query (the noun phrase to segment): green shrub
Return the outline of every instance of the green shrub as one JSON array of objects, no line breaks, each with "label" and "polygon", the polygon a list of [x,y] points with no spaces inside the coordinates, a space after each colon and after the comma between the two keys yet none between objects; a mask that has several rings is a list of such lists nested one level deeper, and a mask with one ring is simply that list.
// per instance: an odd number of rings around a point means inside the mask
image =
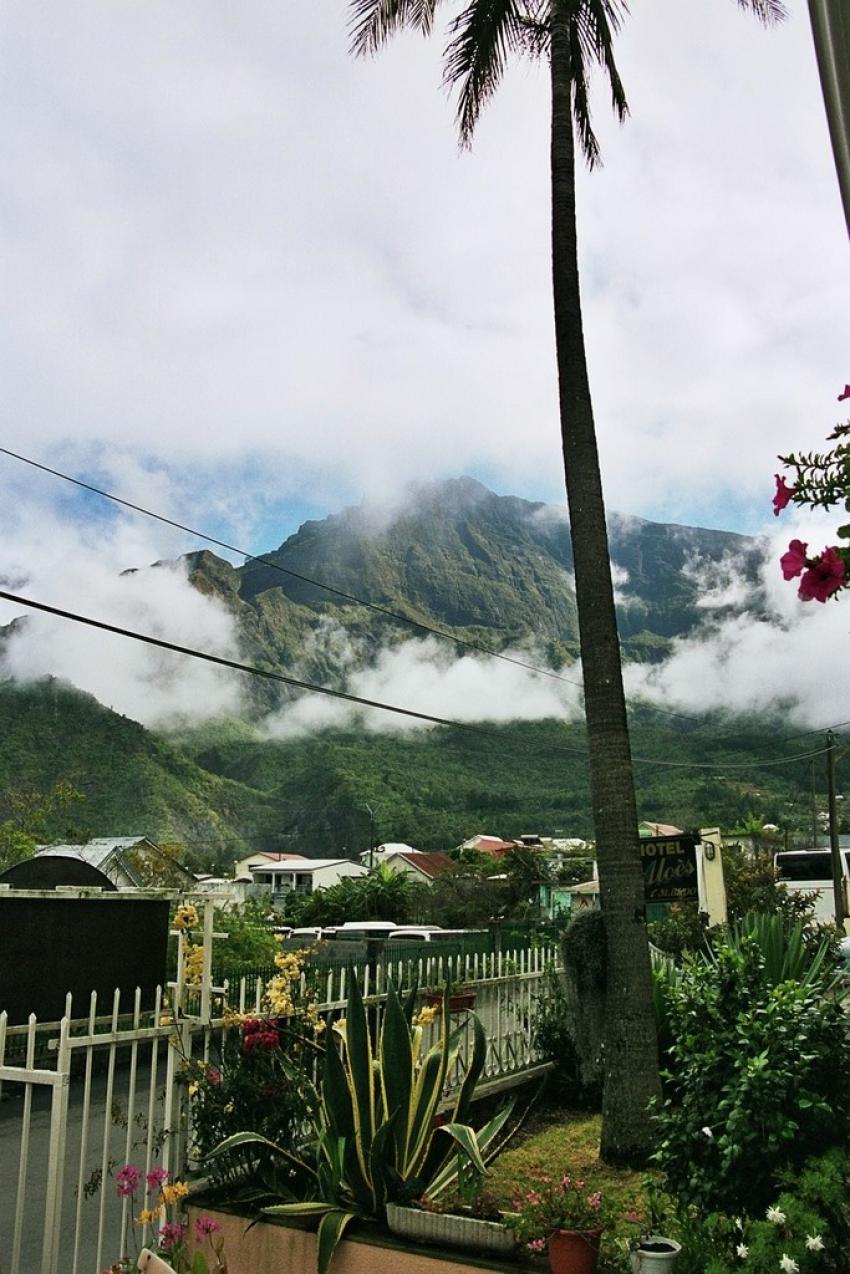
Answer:
[{"label": "green shrub", "polygon": [[781,1173],[801,1167],[807,1158],[845,1140],[850,1129],[850,1109],[845,1076],[848,1054],[848,1024],[839,1002],[818,987],[788,980],[773,986],[767,974],[764,955],[753,937],[741,937],[738,943],[720,945],[714,961],[693,960],[665,985],[665,1006],[670,1035],[665,1099],[657,1114],[659,1138],[657,1161],[666,1174],[668,1190],[682,1201],[708,1210],[759,1214],[773,1199]]}]

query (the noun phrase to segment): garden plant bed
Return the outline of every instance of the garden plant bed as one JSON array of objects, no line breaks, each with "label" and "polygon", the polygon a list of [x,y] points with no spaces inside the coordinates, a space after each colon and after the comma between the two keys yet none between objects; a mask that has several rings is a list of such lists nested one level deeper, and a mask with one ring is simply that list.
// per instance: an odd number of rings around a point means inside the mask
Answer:
[{"label": "garden plant bed", "polygon": [[[541,1262],[528,1259],[520,1252],[511,1260],[477,1255],[467,1250],[433,1247],[398,1238],[376,1224],[356,1223],[347,1231],[333,1258],[332,1274],[478,1274],[482,1271],[493,1271],[497,1274],[516,1274],[517,1269],[533,1270],[545,1268]],[[221,1227],[227,1255],[228,1274],[260,1274],[277,1270],[313,1274],[316,1268],[316,1234],[314,1225],[305,1226],[304,1222],[282,1217],[264,1217],[260,1219],[249,1209],[212,1203],[196,1196],[188,1209],[190,1225],[201,1215],[212,1217]]]}]

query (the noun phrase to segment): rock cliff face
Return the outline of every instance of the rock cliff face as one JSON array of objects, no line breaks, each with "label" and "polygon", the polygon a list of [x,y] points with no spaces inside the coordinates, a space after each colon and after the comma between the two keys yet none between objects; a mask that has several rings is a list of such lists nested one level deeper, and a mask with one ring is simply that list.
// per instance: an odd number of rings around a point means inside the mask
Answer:
[{"label": "rock cliff face", "polygon": [[[334,646],[322,637],[334,620],[347,631],[349,664],[368,661],[383,644],[423,635],[414,623],[435,626],[497,651],[534,641],[554,665],[572,659],[579,653],[569,529],[564,509],[493,493],[474,479],[464,478],[418,487],[390,515],[359,507],[304,525],[277,549],[236,569],[207,551],[189,556],[191,578],[198,588],[217,594],[235,611],[250,651],[309,676],[333,675]],[[610,538],[618,592],[620,625],[626,658],[655,659],[664,655],[672,638],[690,631],[705,617],[699,600],[711,582],[730,568],[754,583],[759,552],[757,540],[731,533],[612,516]],[[410,625],[367,608],[357,598],[415,621]],[[329,584],[328,591],[309,581]]]}]

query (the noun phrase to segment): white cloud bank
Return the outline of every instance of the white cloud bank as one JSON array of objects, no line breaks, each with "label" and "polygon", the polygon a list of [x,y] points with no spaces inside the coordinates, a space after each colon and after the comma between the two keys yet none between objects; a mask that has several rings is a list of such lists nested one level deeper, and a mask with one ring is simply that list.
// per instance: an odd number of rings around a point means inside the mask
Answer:
[{"label": "white cloud bank", "polygon": [[[501,659],[471,654],[457,659],[446,644],[431,636],[381,650],[373,667],[350,671],[344,688],[361,697],[397,705],[439,717],[462,722],[532,720],[554,717],[576,719],[581,713],[581,673],[578,665],[564,671],[565,682],[540,674]],[[422,728],[423,723],[408,717],[355,705],[318,695],[306,695],[266,721],[266,730],[272,738],[296,737],[325,727],[361,724],[370,731],[399,731]],[[526,663],[535,661],[528,651],[504,652]],[[335,648],[342,654],[345,641],[342,637]],[[349,646],[346,657],[355,657]]]},{"label": "white cloud bank", "polygon": [[[236,626],[227,608],[191,587],[183,564],[121,572],[174,552],[174,535],[162,529],[152,531],[126,518],[88,525],[84,530],[54,516],[47,507],[20,506],[17,514],[7,502],[7,532],[0,549],[0,575],[5,589],[64,609],[232,659],[239,656]],[[197,661],[63,619],[34,612],[4,600],[0,604],[0,625],[25,615],[25,622],[15,627],[0,658],[0,674],[24,683],[48,676],[56,677],[94,695],[101,703],[148,726],[159,727],[241,711],[243,687],[239,676]]]},{"label": "white cloud bank", "polygon": [[764,618],[739,613],[712,622],[710,610],[742,604],[748,587],[733,559],[727,559],[722,569],[706,575],[706,623],[695,635],[675,640],[673,654],[659,666],[627,665],[625,670],[627,693],[682,712],[726,711],[732,713],[783,710],[790,725],[818,729],[850,718],[850,595],[841,595],[825,604],[798,601],[796,581],[784,582],[778,560],[792,538],[802,538],[814,552],[837,540],[829,535],[829,521],[822,516],[795,516],[789,510],[771,535],[760,570],[760,583],[763,590]]}]

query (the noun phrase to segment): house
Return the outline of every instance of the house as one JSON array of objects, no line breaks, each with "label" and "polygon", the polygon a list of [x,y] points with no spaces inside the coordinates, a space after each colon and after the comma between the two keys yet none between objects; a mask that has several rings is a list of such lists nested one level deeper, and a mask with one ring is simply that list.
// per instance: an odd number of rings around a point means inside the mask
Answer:
[{"label": "house", "polygon": [[386,854],[382,860],[390,870],[397,874],[403,874],[423,884],[431,885],[436,877],[452,869],[455,865],[453,861],[447,854],[438,852],[426,852],[411,850],[395,850]]},{"label": "house", "polygon": [[69,875],[67,883],[78,883],[75,871],[90,869],[117,888],[158,888],[192,890],[195,884],[195,876],[172,856],[143,835],[95,838],[83,844],[55,843],[38,847],[33,857],[15,865],[18,874],[13,878],[10,872],[5,878],[19,887],[40,887],[23,883],[23,875],[33,879],[41,873],[55,885],[63,883],[60,877],[65,868]]},{"label": "house", "polygon": [[362,877],[368,875],[368,869],[363,865],[347,858],[325,859],[287,859],[281,861],[269,861],[252,867],[251,872],[254,883],[267,886],[275,894],[293,891],[300,894],[309,894],[319,889],[327,888],[347,877]]},{"label": "house", "polygon": [[267,852],[258,851],[235,862],[233,870],[234,880],[251,880],[251,871],[254,866],[260,866],[268,862],[278,862],[294,860],[299,861],[306,861],[305,856],[300,854]]}]

